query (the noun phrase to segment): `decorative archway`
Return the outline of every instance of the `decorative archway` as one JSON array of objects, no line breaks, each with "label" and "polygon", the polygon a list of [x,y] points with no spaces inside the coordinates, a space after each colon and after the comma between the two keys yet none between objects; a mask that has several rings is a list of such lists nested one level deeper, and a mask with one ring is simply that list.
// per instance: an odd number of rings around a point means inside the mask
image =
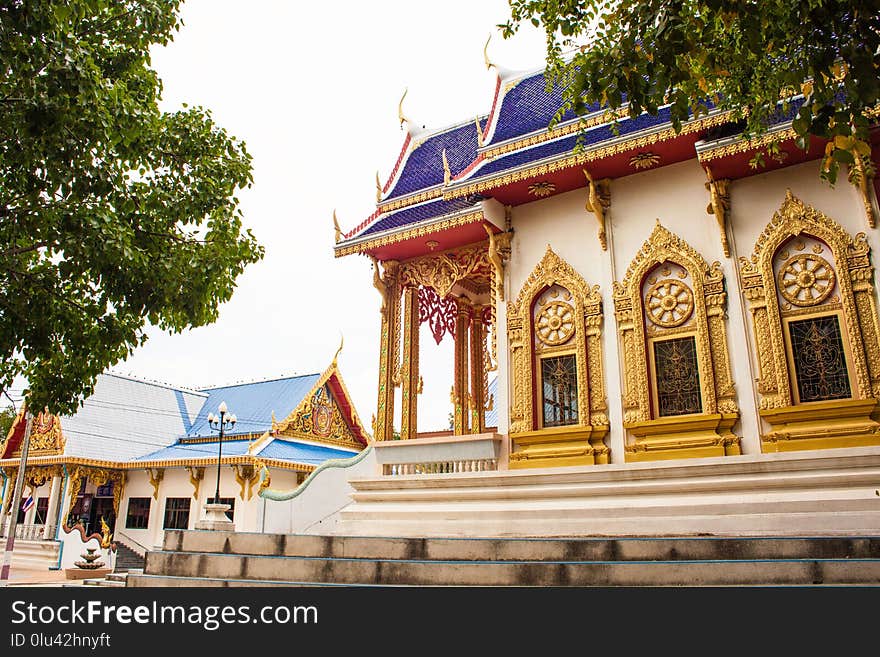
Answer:
[{"label": "decorative archway", "polygon": [[[591,286],[548,246],[546,253],[527,279],[515,301],[508,304],[507,315],[508,342],[510,350],[510,374],[513,390],[510,412],[511,468],[518,468],[608,463],[610,450],[603,441],[609,430],[601,345],[602,305],[598,286]],[[548,408],[561,406],[561,400],[554,398],[554,385],[548,381],[556,367],[567,378],[564,395],[571,393],[572,399],[565,403],[567,410],[548,423]]]},{"label": "decorative archway", "polygon": [[[781,451],[880,444],[880,426],[871,416],[876,413],[880,389],[880,336],[869,247],[864,232],[852,237],[836,221],[803,202],[787,190],[784,201],[758,239],[750,259],[742,257],[740,267],[744,294],[749,304],[759,373],[760,415],[770,427],[763,433],[763,451]],[[794,360],[800,347],[791,332],[792,323],[819,317],[831,317],[837,325],[842,351],[839,362],[850,382],[848,394],[805,402],[797,391],[798,377]]]},{"label": "decorative archway", "polygon": [[[731,430],[739,417],[729,360],[725,323],[726,294],[723,273],[718,261],[711,265],[685,241],[662,226],[658,220],[653,232],[629,265],[623,283],[614,283],[614,300],[620,343],[624,360],[624,428],[629,432],[625,455],[626,461],[635,461],[740,454],[739,438]],[[665,386],[671,381],[690,382],[690,398],[684,402],[672,400],[664,404]],[[685,373],[677,377],[666,375],[676,368]]]}]

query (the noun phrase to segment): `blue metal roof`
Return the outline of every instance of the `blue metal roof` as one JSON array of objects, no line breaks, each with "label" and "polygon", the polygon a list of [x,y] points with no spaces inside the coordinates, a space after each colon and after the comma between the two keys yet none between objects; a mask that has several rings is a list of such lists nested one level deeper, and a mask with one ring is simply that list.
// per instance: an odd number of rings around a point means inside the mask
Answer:
[{"label": "blue metal roof", "polygon": [[[219,441],[190,444],[174,444],[136,459],[142,461],[212,458],[217,459],[218,453]],[[222,456],[238,456],[246,454],[252,441],[246,440],[232,440],[228,441],[224,439],[222,449]]]},{"label": "blue metal roof", "polygon": [[475,121],[442,132],[428,138],[411,152],[406,159],[403,170],[394,187],[386,198],[390,199],[444,183],[444,170],[442,160],[442,151],[446,150],[447,161],[452,175],[456,175],[462,171],[476,159],[477,149],[477,133]]},{"label": "blue metal roof", "polygon": [[[546,130],[551,120],[562,105],[562,86],[555,84],[550,94],[546,90],[547,80],[542,72],[521,80],[503,97],[496,121],[496,126],[490,144],[503,141],[540,130]],[[567,110],[561,120],[566,121],[578,117],[572,110]],[[597,106],[589,111],[598,110]]]},{"label": "blue metal roof", "polygon": [[340,458],[350,458],[358,452],[343,450],[312,444],[280,439],[275,439],[266,445],[259,453],[259,457],[276,459],[314,465],[318,465],[329,459]]},{"label": "blue metal roof", "polygon": [[383,215],[371,226],[362,232],[361,235],[367,235],[426,221],[446,215],[471,209],[475,211],[480,209],[478,203],[483,197],[479,196],[475,198],[470,196],[449,200],[438,200],[406,207],[397,211]]},{"label": "blue metal roof", "polygon": [[221,402],[226,402],[229,414],[236,414],[237,421],[231,431],[224,432],[228,435],[239,435],[255,433],[262,433],[271,428],[273,411],[279,421],[287,417],[305,397],[318,381],[320,374],[305,375],[262,382],[255,382],[202,390],[209,395],[188,432],[186,437],[216,437],[219,433],[209,427],[207,420],[208,413],[218,414],[218,408]]}]

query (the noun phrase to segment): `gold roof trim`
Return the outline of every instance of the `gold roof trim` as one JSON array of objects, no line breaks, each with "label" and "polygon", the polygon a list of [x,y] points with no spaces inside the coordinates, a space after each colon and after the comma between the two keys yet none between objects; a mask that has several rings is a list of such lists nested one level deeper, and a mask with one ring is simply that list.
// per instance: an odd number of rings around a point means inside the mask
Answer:
[{"label": "gold roof trim", "polygon": [[407,230],[381,236],[361,243],[349,245],[335,249],[335,257],[340,257],[351,254],[365,252],[366,250],[404,241],[430,234],[453,227],[481,221],[483,217],[482,211],[477,211],[448,219],[428,225],[419,225]]},{"label": "gold roof trim", "polygon": [[775,131],[749,140],[742,139],[732,143],[724,145],[698,153],[698,161],[702,163],[736,154],[743,153],[748,151],[766,146],[773,142],[778,140],[785,141],[796,138],[797,134],[793,128]]},{"label": "gold roof trim", "polygon": [[607,146],[571,155],[555,161],[518,170],[499,176],[470,184],[448,189],[444,194],[444,199],[452,199],[507,185],[513,183],[577,166],[639,148],[643,148],[659,142],[667,141],[681,135],[688,134],[719,125],[727,121],[727,114],[723,113],[694,121],[682,126],[682,130],[678,133],[672,128],[662,130]]},{"label": "gold roof trim", "polygon": [[[185,467],[216,465],[217,458],[179,459],[173,459],[142,461],[116,462],[76,457],[56,457],[43,458],[28,458],[27,471],[34,467],[57,464],[72,466],[81,466],[113,470],[148,470],[152,468]],[[260,460],[274,467],[306,472],[310,472],[317,466],[284,460],[259,457]],[[258,457],[251,455],[222,456],[220,464],[231,465],[254,465]],[[19,464],[19,459],[0,460],[0,467],[7,468],[17,468]]]}]

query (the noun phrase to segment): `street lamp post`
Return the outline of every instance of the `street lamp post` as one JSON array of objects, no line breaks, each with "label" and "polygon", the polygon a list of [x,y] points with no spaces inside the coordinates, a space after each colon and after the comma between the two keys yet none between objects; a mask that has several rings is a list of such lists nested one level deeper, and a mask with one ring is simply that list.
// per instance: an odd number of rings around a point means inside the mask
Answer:
[{"label": "street lamp post", "polygon": [[217,473],[216,489],[213,504],[219,504],[219,495],[220,473],[222,454],[222,446],[225,428],[234,426],[237,419],[234,414],[228,414],[228,409],[225,400],[218,406],[219,416],[215,416],[213,413],[209,413],[208,418],[209,427],[213,430],[219,430]]},{"label": "street lamp post", "polygon": [[229,505],[221,504],[219,494],[222,454],[222,447],[225,430],[234,426],[236,422],[236,416],[229,413],[225,401],[218,406],[219,415],[209,414],[207,419],[210,429],[219,431],[218,455],[217,464],[217,480],[213,502],[206,503],[205,508],[206,514],[204,519],[196,524],[196,529],[217,530],[231,530],[235,527],[226,515]]}]

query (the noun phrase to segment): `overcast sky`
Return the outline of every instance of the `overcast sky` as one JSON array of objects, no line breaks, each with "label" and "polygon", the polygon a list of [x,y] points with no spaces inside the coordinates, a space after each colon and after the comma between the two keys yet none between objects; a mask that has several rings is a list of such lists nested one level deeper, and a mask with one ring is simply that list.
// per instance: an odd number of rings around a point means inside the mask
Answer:
[{"label": "overcast sky", "polygon": [[[511,69],[536,70],[544,64],[543,36],[531,28],[505,42],[495,26],[507,20],[510,11],[505,0],[446,0],[434,3],[397,1],[311,3],[263,0],[185,0],[182,10],[184,25],[172,44],[155,52],[153,64],[164,83],[164,109],[176,109],[182,102],[210,108],[217,123],[245,142],[254,160],[254,187],[239,194],[246,224],[266,249],[265,259],[244,271],[232,300],[222,306],[217,323],[174,336],[151,330],[149,342],[113,371],[190,387],[205,387],[325,370],[344,335],[345,346],[338,363],[360,417],[368,429],[377,401],[379,296],[371,284],[371,265],[363,255],[334,259],[332,213],[335,207],[343,230],[351,229],[375,209],[375,173],[378,168],[384,184],[404,139],[397,116],[398,100],[406,87],[405,114],[430,128],[444,127],[489,112],[496,76],[483,63],[483,47],[491,32],[491,60]],[[449,336],[439,348],[425,335],[420,348],[425,389],[419,404],[420,431],[446,427],[452,378],[452,348]]]}]

